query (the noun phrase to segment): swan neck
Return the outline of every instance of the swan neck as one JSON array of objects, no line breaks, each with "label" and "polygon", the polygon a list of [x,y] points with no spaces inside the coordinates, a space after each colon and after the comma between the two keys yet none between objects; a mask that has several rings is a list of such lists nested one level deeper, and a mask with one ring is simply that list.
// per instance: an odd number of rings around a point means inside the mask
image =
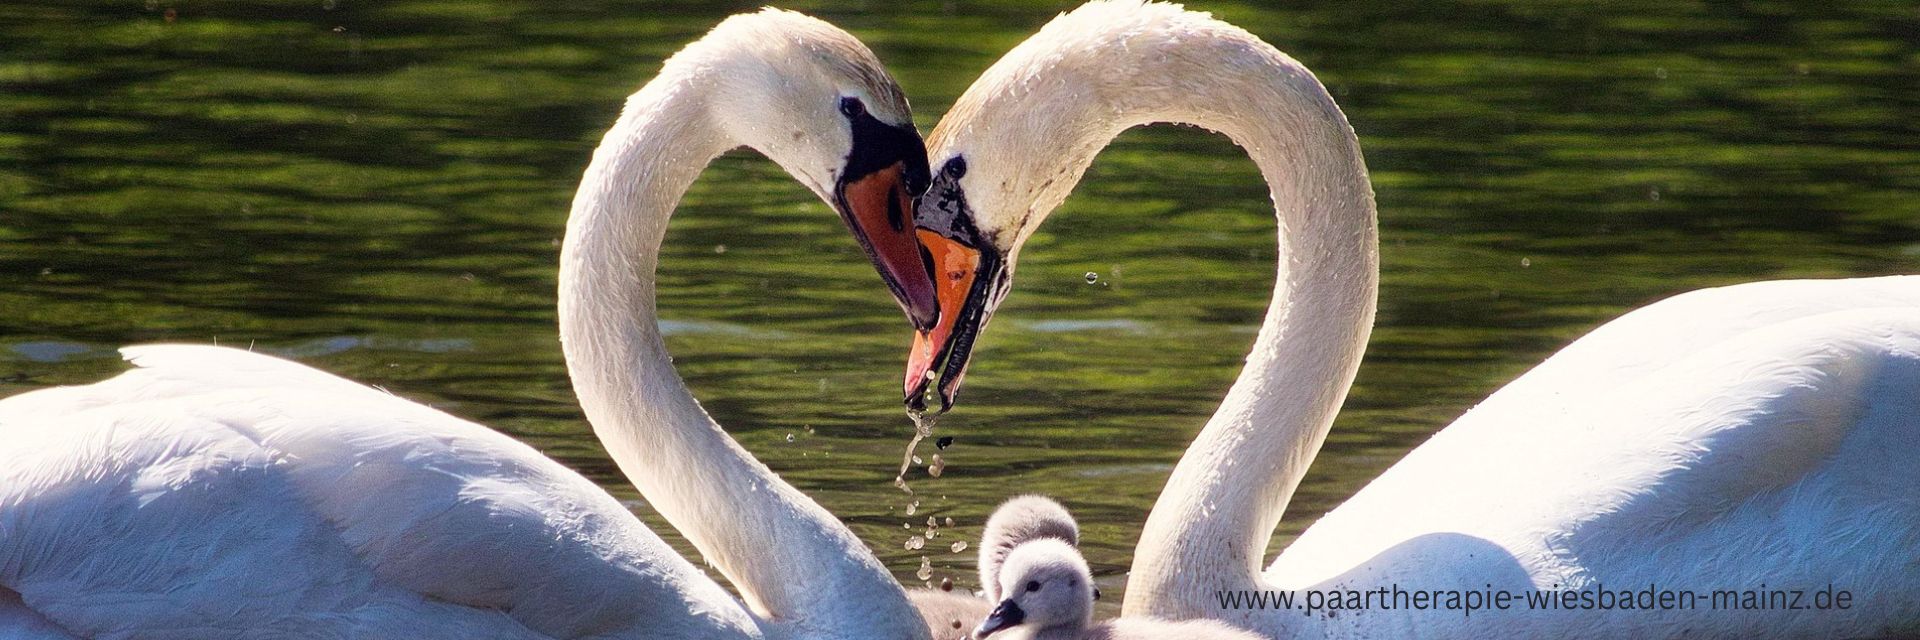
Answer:
[{"label": "swan neck", "polygon": [[1235,28],[1202,50],[1220,54],[1170,59],[1197,62],[1211,70],[1169,68],[1156,86],[1175,85],[1173,93],[1139,97],[1122,106],[1123,120],[1174,121],[1223,132],[1250,154],[1269,186],[1278,224],[1278,256],[1272,300],[1243,370],[1218,409],[1177,464],[1146,523],[1136,553],[1124,606],[1125,614],[1175,618],[1220,617],[1218,591],[1263,588],[1260,572],[1265,549],[1286,507],[1326,435],[1356,373],[1374,319],[1378,281],[1377,224],[1370,182],[1352,129],[1321,83],[1304,66]]},{"label": "swan neck", "polygon": [[656,318],[656,267],[669,217],[688,188],[715,157],[742,142],[728,139],[712,121],[702,78],[671,62],[661,76],[636,93],[596,151],[575,198],[562,249],[559,283],[560,333],[571,379],[586,415],[610,456],[648,502],[732,583],[771,637],[790,636],[779,629],[827,629],[915,616],[910,631],[873,637],[918,637],[926,634],[898,585],[860,541],[830,513],[773,473],[724,432],[696,401],[673,367]]}]

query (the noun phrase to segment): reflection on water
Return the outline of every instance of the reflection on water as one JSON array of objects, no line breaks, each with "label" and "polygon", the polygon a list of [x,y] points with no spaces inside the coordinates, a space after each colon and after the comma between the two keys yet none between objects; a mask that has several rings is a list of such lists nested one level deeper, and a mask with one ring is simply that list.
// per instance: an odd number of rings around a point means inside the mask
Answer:
[{"label": "reflection on water", "polygon": [[[0,5],[0,394],[113,373],[113,346],[163,340],[255,345],[448,409],[534,443],[627,500],[635,497],[580,420],[559,357],[553,319],[554,262],[572,187],[602,129],[664,56],[743,4],[488,1],[299,2],[74,1]],[[1321,74],[1358,129],[1379,194],[1385,275],[1379,323],[1356,389],[1285,522],[1276,547],[1475,401],[1562,344],[1621,311],[1682,290],[1757,279],[1920,272],[1920,12],[1898,2],[1704,4],[1634,1],[1587,5],[1493,0],[1268,8],[1253,2],[1194,2],[1288,50]],[[898,378],[910,335],[864,258],[827,209],[762,158],[726,156],[694,187],[668,235],[660,304],[677,364],[706,407],[759,457],[846,520],[911,584],[927,556],[933,576],[972,586],[970,554],[950,552],[949,539],[974,539],[987,510],[1016,490],[1055,494],[1083,518],[1089,559],[1115,595],[1139,526],[1172,463],[1233,378],[1270,293],[1273,221],[1257,172],[1228,142],[1193,130],[1152,129],[1126,133],[1023,256],[1020,284],[983,340],[959,410],[942,421],[944,476],[914,470],[912,498],[890,486],[909,425],[899,411]],[[1067,3],[947,2],[786,3],[849,27],[880,52],[912,95],[924,130],[979,71]],[[904,549],[929,515],[958,522],[936,545]],[[670,539],[673,532],[636,501],[637,511]]]}]

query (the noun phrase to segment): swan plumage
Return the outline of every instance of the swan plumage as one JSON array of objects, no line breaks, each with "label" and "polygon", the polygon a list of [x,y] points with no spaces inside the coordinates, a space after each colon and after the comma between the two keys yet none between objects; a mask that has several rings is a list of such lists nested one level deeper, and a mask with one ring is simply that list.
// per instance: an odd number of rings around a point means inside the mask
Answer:
[{"label": "swan plumage", "polygon": [[662,625],[664,638],[729,627],[745,637],[754,625],[741,608],[711,606],[731,599],[602,489],[519,442],[469,421],[286,360],[230,348],[170,345],[126,348],[123,353],[137,368],[95,385],[39,390],[0,403],[0,427],[7,435],[7,464],[0,472],[0,529],[7,532],[0,579],[30,610],[83,637],[213,638],[256,632],[261,637],[561,638],[644,625]]},{"label": "swan plumage", "polygon": [[[1116,0],[1090,3],[1054,20],[982,74],[930,137],[935,180],[920,208],[922,238],[940,269],[942,321],[918,334],[906,377],[910,404],[929,390],[950,407],[976,336],[1007,292],[1020,247],[1073,187],[1099,149],[1125,128],[1157,122],[1192,124],[1223,133],[1247,151],[1269,184],[1280,233],[1274,297],[1240,377],[1176,467],[1141,532],[1123,608],[1125,615],[1222,619],[1270,635],[1320,637],[1480,637],[1863,636],[1920,630],[1920,572],[1905,570],[1920,553],[1920,468],[1903,459],[1920,437],[1920,276],[1756,283],[1690,293],[1644,308],[1596,330],[1492,396],[1309,529],[1263,572],[1260,557],[1353,381],[1376,310],[1379,242],[1371,188],[1355,135],[1323,85],[1302,65],[1243,30],[1173,5]],[[1695,590],[1838,587],[1858,590],[1850,610],[1568,612],[1465,615],[1458,611],[1371,610],[1303,615],[1304,611],[1223,607],[1223,594],[1324,589],[1576,590],[1627,585]]]},{"label": "swan plumage", "polygon": [[911,232],[909,193],[926,180],[925,153],[897,87],[868,49],[842,30],[800,14],[770,10],[730,18],[668,60],[657,77],[635,93],[597,148],[574,201],[560,266],[560,331],[575,389],[598,437],[642,495],[734,585],[737,598],[665,544],[619,503],[585,478],[511,438],[417,403],[267,354],[202,346],[145,346],[124,350],[136,368],[97,384],[34,391],[0,404],[0,628],[51,637],[122,638],[744,638],[807,639],[926,638],[901,588],[845,525],[755,460],[704,413],[672,367],[654,313],[654,271],[666,222],[684,191],[713,157],[741,145],[761,151],[830,203],[851,227],[911,318],[930,318],[929,283]]}]

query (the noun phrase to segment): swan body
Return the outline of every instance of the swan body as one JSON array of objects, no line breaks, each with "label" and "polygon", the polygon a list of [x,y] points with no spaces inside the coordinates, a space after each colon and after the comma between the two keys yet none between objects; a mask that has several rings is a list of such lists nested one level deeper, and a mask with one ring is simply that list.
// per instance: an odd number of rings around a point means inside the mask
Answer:
[{"label": "swan body", "polygon": [[[975,337],[1007,291],[1021,244],[1064,198],[1100,148],[1125,128],[1156,122],[1188,123],[1221,132],[1248,151],[1270,186],[1280,229],[1274,298],[1241,375],[1173,472],[1141,533],[1123,611],[1130,616],[1221,619],[1275,637],[1790,637],[1913,633],[1920,623],[1920,466],[1907,461],[1920,425],[1920,276],[1760,283],[1690,293],[1634,312],[1593,332],[1488,399],[1315,525],[1263,572],[1261,554],[1352,383],[1374,316],[1378,277],[1376,213],[1357,139],[1325,89],[1303,66],[1242,30],[1171,5],[1119,0],[1090,3],[1055,20],[982,74],[930,137],[936,177],[919,210],[922,240],[940,268],[942,321],[918,334],[906,379],[911,404],[929,389],[950,407]],[[1383,609],[1325,612],[1224,607],[1222,594],[1256,591],[1423,589],[1541,591],[1659,588],[1693,591],[1826,588],[1849,589],[1856,605],[1846,610],[1483,611]]]},{"label": "swan body", "polygon": [[1797,590],[1807,605],[1820,589],[1838,588],[1852,595],[1849,610],[1616,612],[1580,611],[1442,622],[1459,635],[1489,632],[1588,636],[1865,637],[1914,631],[1919,620],[1920,468],[1908,459],[1920,435],[1920,276],[1765,282],[1692,292],[1634,311],[1580,339],[1445,428],[1304,533],[1267,570],[1264,583],[1278,589],[1323,588],[1421,576],[1429,583],[1549,591],[1663,589],[1692,591],[1709,604],[1712,590]]},{"label": "swan body", "polygon": [[151,346],[124,350],[137,369],[93,385],[35,391],[0,404],[0,631],[27,638],[732,638],[811,639],[926,638],[900,587],[843,524],[756,461],[701,410],[671,366],[653,314],[653,270],[664,227],[680,196],[710,159],[737,145],[759,149],[830,202],[855,231],[911,316],[927,316],[931,307],[913,302],[931,289],[910,234],[906,192],[925,180],[924,153],[896,86],[862,44],[830,25],[798,14],[771,10],[731,18],[666,62],[659,76],[635,94],[594,155],[575,200],[560,269],[561,336],[576,389],[598,436],[641,493],[739,589],[733,598],[591,482],[511,438],[412,402],[271,356],[215,347]]},{"label": "swan body", "polygon": [[1042,538],[1019,545],[1007,556],[998,591],[1007,595],[975,631],[976,640],[992,637],[1007,640],[1257,640],[1259,636],[1210,619],[1174,622],[1145,618],[1123,618],[1093,622],[1093,602],[1097,597],[1088,565],[1075,547],[1058,538]]},{"label": "swan body", "polygon": [[1056,501],[1040,495],[1021,495],[1003,502],[989,517],[983,529],[977,566],[982,593],[978,596],[933,589],[909,589],[909,598],[927,621],[935,640],[968,640],[974,623],[988,615],[999,600],[999,576],[1001,564],[1013,549],[1027,542],[1040,539],[1056,539],[1076,547],[1079,540],[1078,525],[1070,513]]},{"label": "swan body", "polygon": [[567,638],[624,629],[657,629],[660,637],[754,637],[756,626],[743,608],[592,482],[504,435],[412,402],[272,356],[211,346],[147,346],[124,350],[138,368],[96,385],[35,391],[0,403],[7,464],[0,468],[0,579],[20,602],[0,606],[84,638],[361,637],[478,638]]}]

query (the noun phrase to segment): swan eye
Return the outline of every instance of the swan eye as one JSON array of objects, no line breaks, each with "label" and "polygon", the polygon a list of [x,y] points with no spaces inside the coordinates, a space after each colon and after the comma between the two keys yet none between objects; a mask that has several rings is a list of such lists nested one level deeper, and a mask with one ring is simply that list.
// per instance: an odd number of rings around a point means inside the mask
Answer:
[{"label": "swan eye", "polygon": [[866,112],[865,106],[858,98],[850,97],[842,97],[840,104],[840,111],[846,116],[850,118],[858,117]]},{"label": "swan eye", "polygon": [[956,180],[964,176],[967,170],[966,163],[964,159],[960,157],[955,157],[948,161],[944,166],[942,171],[948,178]]},{"label": "swan eye", "polygon": [[1100,600],[1102,595],[1100,590],[1097,588],[1093,588],[1093,600]]},{"label": "swan eye", "polygon": [[1024,588],[1028,592],[1034,592],[1040,590],[1040,583],[1037,581],[1029,581]]}]

